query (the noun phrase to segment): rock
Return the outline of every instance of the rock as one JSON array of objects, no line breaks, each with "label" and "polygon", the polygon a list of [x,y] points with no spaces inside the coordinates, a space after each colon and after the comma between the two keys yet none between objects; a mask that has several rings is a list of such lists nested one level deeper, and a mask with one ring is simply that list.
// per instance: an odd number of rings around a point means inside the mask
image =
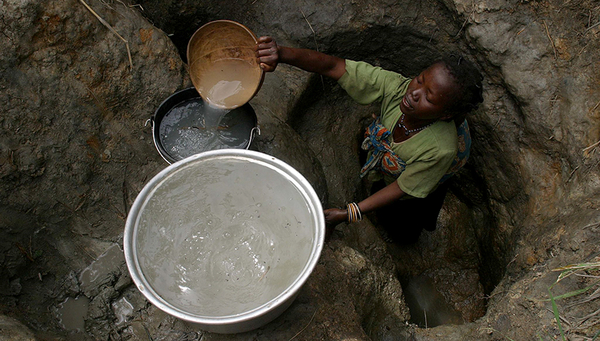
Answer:
[{"label": "rock", "polygon": [[14,296],[19,295],[22,289],[21,283],[20,282],[20,278],[16,278],[10,282],[10,294]]},{"label": "rock", "polygon": [[123,336],[126,337],[131,340],[136,341],[147,341],[151,340],[148,335],[147,331],[142,323],[138,321],[135,321],[130,324],[130,326],[125,329],[122,333]]},{"label": "rock", "polygon": [[327,186],[321,165],[312,152],[307,146],[305,141],[287,124],[281,120],[268,109],[260,105],[253,106],[257,114],[260,130],[260,135],[256,136],[255,141],[252,143],[251,148],[278,158],[290,165],[300,172],[308,181],[312,186],[323,203],[327,202]]},{"label": "rock", "polygon": [[3,315],[0,315],[0,329],[2,332],[0,338],[0,340],[5,341],[32,341],[36,340],[32,331],[27,327],[14,318]]},{"label": "rock", "polygon": [[123,271],[114,286],[115,290],[120,291],[121,291],[133,283],[130,275],[128,271]]},{"label": "rock", "polygon": [[[2,109],[0,116],[0,214],[2,262],[0,277],[12,280],[20,277],[21,291],[17,303],[39,329],[56,329],[56,323],[46,311],[79,288],[62,284],[73,270],[80,272],[98,256],[91,240],[117,241],[130,203],[147,179],[166,165],[155,152],[151,139],[139,140],[140,136],[151,134],[144,123],[163,99],[187,83],[185,67],[166,35],[151,25],[137,12],[123,3],[110,4],[99,1],[86,1],[94,11],[128,42],[132,59],[130,64],[126,44],[79,1],[9,1],[4,4],[0,18],[3,33],[0,46],[4,52],[0,58],[0,102]],[[4,292],[4,301],[10,292]]]}]

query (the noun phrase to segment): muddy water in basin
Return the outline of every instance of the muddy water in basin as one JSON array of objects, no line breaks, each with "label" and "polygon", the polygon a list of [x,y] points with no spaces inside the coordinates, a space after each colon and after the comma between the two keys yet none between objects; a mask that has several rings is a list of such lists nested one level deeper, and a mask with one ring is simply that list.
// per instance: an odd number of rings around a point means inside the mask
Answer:
[{"label": "muddy water in basin", "polygon": [[167,153],[176,161],[204,151],[231,148],[244,148],[249,144],[250,134],[255,125],[252,115],[245,106],[231,110],[216,109],[206,105],[200,97],[196,97],[178,104],[168,111],[162,119],[159,129],[160,143]]},{"label": "muddy water in basin", "polygon": [[198,316],[234,316],[257,308],[269,302],[290,287],[307,266],[311,253],[314,239],[313,214],[301,192],[293,184],[270,168],[256,163],[249,163],[234,159],[210,161],[198,167],[182,168],[159,186],[145,204],[140,215],[136,249],[143,273],[151,287],[160,297],[174,307]]}]

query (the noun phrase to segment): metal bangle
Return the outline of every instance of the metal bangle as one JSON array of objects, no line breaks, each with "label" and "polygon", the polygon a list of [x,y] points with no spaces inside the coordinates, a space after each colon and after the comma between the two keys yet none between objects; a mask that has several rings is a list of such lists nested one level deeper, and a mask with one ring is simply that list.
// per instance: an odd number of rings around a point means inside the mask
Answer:
[{"label": "metal bangle", "polygon": [[352,202],[352,203],[347,204],[347,210],[348,222],[351,223],[356,222],[362,220],[362,214],[359,207],[356,203]]}]

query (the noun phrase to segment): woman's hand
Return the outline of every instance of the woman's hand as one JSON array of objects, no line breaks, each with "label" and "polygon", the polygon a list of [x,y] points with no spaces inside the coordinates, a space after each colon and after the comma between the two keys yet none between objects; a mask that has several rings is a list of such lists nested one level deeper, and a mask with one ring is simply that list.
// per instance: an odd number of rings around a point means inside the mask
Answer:
[{"label": "woman's hand", "polygon": [[258,38],[256,54],[259,62],[260,67],[266,72],[271,72],[275,70],[280,60],[279,52],[279,48],[277,44],[273,38],[268,36]]},{"label": "woman's hand", "polygon": [[306,71],[312,72],[338,80],[345,72],[345,60],[334,56],[332,56],[313,50],[279,46],[272,37],[266,36],[258,39],[256,49],[256,54],[260,67],[266,72],[270,72],[274,71],[279,63],[285,63],[302,69]]},{"label": "woman's hand", "polygon": [[348,216],[347,214],[347,210],[344,210],[336,208],[325,209],[324,212],[326,224],[330,225],[336,225],[347,220]]}]

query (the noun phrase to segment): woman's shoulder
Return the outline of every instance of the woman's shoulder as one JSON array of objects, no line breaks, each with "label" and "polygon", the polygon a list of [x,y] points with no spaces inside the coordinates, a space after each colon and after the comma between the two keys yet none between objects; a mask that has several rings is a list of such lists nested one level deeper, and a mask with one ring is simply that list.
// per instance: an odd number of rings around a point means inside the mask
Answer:
[{"label": "woman's shoulder", "polygon": [[385,70],[380,67],[374,66],[365,62],[361,62],[346,60],[346,71],[338,81],[338,83],[355,101],[361,104],[369,104],[375,102],[381,102],[384,112],[389,107],[394,105],[400,101],[399,96],[403,95],[410,80],[397,73]]},{"label": "woman's shoulder", "polygon": [[387,82],[400,84],[411,80],[398,72],[388,70],[378,66],[375,66],[367,62],[361,61],[357,61],[346,59],[346,74],[349,78],[372,82]]},{"label": "woman's shoulder", "polygon": [[429,129],[423,130],[425,131],[430,130],[430,133],[436,138],[445,141],[450,140],[457,141],[457,131],[455,123],[452,121],[438,121],[431,125]]}]

